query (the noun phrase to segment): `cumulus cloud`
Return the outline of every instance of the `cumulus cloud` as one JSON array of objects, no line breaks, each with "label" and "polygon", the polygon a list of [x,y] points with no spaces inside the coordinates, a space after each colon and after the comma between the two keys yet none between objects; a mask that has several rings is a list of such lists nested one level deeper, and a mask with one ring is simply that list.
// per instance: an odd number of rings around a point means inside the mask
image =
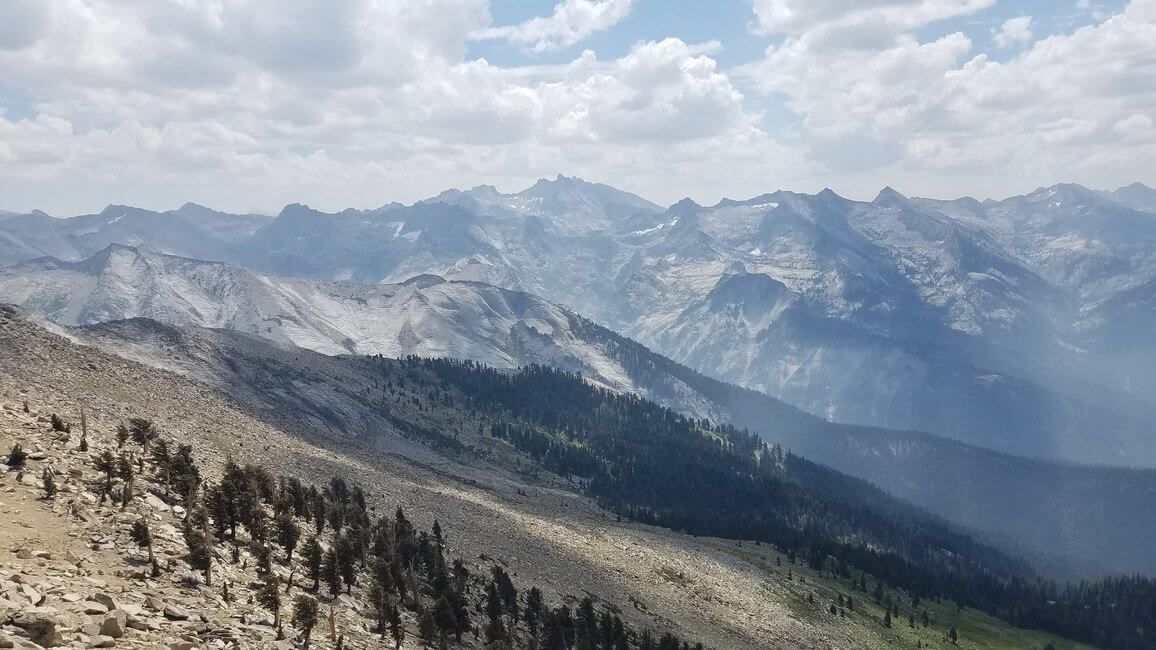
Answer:
[{"label": "cumulus cloud", "polygon": [[1006,49],[1027,44],[1032,40],[1032,18],[1028,16],[1021,16],[1006,20],[997,31],[993,29],[993,41],[997,48]]},{"label": "cumulus cloud", "polygon": [[[801,14],[781,13],[766,24],[800,31],[767,48],[764,58],[741,71],[755,87],[770,95],[782,96],[798,115],[817,162],[848,179],[906,178],[940,193],[959,192],[951,186],[964,177],[997,193],[1068,179],[1107,185],[1135,175],[1135,169],[1156,165],[1156,151],[1136,133],[1143,133],[1156,101],[1156,64],[1151,43],[1156,43],[1156,1],[1135,0],[1124,10],[1101,23],[1037,40],[1011,61],[999,62],[978,51],[964,33],[954,33],[927,41],[916,37],[917,24],[869,47],[851,49],[832,46],[826,37],[831,25]],[[1029,18],[1011,20],[1000,29],[1011,44],[1031,41]],[[932,17],[979,6],[963,2],[912,2]],[[889,11],[898,4],[878,1],[862,11]],[[874,146],[878,156],[848,156],[846,152]],[[765,4],[780,7],[793,4],[785,0]],[[860,169],[847,167],[858,160]]]},{"label": "cumulus cloud", "polygon": [[[169,196],[169,204],[192,200],[241,209],[299,199],[334,208],[420,198],[456,183],[493,182],[512,187],[555,170],[618,182],[661,198],[696,187],[704,194],[762,189],[766,176],[806,166],[757,127],[758,114],[743,107],[744,98],[713,59],[719,43],[690,44],[674,38],[639,42],[619,58],[602,59],[588,50],[566,64],[527,71],[466,57],[468,39],[490,21],[486,0],[335,0],[331,13],[314,21],[304,0],[241,0],[129,3],[110,0],[43,0],[47,16],[36,37],[0,52],[0,77],[26,95],[33,117],[21,120],[0,118],[0,192],[11,201],[68,211],[82,202],[129,202]],[[573,30],[549,36],[564,40],[630,7],[604,3],[598,21],[570,20]],[[735,162],[693,172],[694,182],[671,188],[668,174],[722,159]],[[569,10],[583,3],[562,3],[555,14],[573,17]],[[64,193],[45,190],[64,183],[77,190]]]},{"label": "cumulus cloud", "polygon": [[607,29],[622,20],[630,13],[632,0],[565,0],[555,6],[552,14],[547,17],[536,17],[515,25],[491,27],[474,32],[470,37],[477,40],[503,39],[539,52],[569,47],[587,38],[593,33]]},{"label": "cumulus cloud", "polygon": [[[737,69],[721,69],[716,60],[722,44],[657,37],[610,56],[587,50],[551,66],[506,67],[469,55],[470,42],[491,27],[489,0],[333,0],[319,16],[307,0],[12,0],[0,3],[0,189],[6,207],[76,212],[116,201],[167,207],[191,200],[230,209],[271,208],[295,199],[330,208],[420,199],[451,185],[493,183],[509,189],[557,171],[615,183],[661,200],[751,195],[781,187],[811,190],[828,185],[870,196],[885,181],[928,193],[950,193],[978,186],[1014,189],[1061,180],[1120,184],[1141,168],[1156,168],[1154,132],[1156,8],[1155,0],[1135,0],[1120,14],[1070,33],[1024,40],[1014,59],[990,60],[965,33],[945,28],[929,39],[920,28],[940,19],[970,15],[992,4],[984,0],[758,0],[752,26],[771,42],[759,59]],[[522,49],[564,47],[623,19],[631,3],[566,0],[548,17],[526,21],[500,36]],[[798,117],[779,142],[769,134],[762,110],[781,115],[783,106]]]}]

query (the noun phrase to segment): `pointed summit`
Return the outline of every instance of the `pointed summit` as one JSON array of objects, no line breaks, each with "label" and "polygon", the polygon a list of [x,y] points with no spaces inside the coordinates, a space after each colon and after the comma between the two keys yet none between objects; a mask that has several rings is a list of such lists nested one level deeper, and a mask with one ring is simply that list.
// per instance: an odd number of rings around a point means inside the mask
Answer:
[{"label": "pointed summit", "polygon": [[907,197],[888,185],[883,188],[871,202],[875,205],[889,207],[901,205],[907,202]]}]

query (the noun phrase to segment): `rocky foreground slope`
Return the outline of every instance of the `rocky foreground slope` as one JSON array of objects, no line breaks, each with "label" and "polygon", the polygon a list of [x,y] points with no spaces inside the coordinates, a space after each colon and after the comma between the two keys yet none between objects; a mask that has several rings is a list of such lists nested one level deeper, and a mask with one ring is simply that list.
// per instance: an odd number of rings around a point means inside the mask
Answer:
[{"label": "rocky foreground slope", "polygon": [[[52,617],[63,642],[85,648],[96,641],[105,615],[84,613],[85,603],[97,592],[110,594],[135,622],[120,644],[146,648],[185,639],[202,643],[207,631],[257,647],[273,641],[272,628],[257,624],[256,608],[243,606],[245,581],[237,576],[234,605],[223,605],[216,590],[184,587],[180,570],[153,580],[131,563],[141,552],[126,549],[127,516],[118,509],[92,503],[94,472],[87,457],[77,452],[78,436],[61,441],[39,417],[53,411],[78,418],[81,405],[86,408],[91,449],[115,448],[112,431],[121,419],[150,413],[165,436],[190,445],[212,474],[228,456],[321,483],[334,472],[356,478],[383,512],[401,503],[426,527],[434,517],[454,532],[450,551],[475,564],[482,555],[509,564],[519,578],[541,586],[554,599],[596,593],[637,625],[678,630],[713,647],[830,647],[851,642],[851,633],[822,627],[793,614],[788,604],[791,587],[771,584],[757,564],[708,540],[694,541],[657,529],[621,523],[567,491],[522,484],[513,477],[444,462],[435,453],[399,437],[374,454],[350,450],[334,439],[317,445],[269,426],[223,395],[201,384],[80,346],[7,313],[0,320],[0,361],[6,370],[0,377],[0,444],[6,449],[18,441],[35,454],[21,483],[6,475],[0,488],[4,518],[17,523],[0,528],[3,579],[6,614]],[[177,525],[171,510],[158,506],[153,513],[161,558],[177,545],[168,527]],[[54,501],[43,501],[36,480],[45,465],[54,467],[62,489]],[[177,621],[149,607],[150,597],[188,611],[191,621]],[[340,623],[351,642],[371,635],[351,619]],[[39,595],[8,599],[23,581]],[[154,506],[142,501],[133,508],[149,514]],[[5,625],[5,634],[13,638],[21,628]],[[39,415],[20,412],[26,400]],[[662,576],[696,575],[692,582]],[[34,613],[31,606],[52,608]]]},{"label": "rocky foreground slope", "polygon": [[[404,437],[383,432],[376,452],[314,431],[289,433],[265,422],[256,411],[203,384],[74,343],[8,309],[0,317],[0,450],[19,443],[31,452],[25,471],[0,474],[0,627],[3,643],[35,648],[33,638],[78,647],[113,644],[123,647],[269,647],[275,635],[262,610],[248,601],[256,588],[250,575],[221,556],[214,563],[214,586],[228,579],[233,589],[228,603],[218,589],[196,584],[183,562],[177,530],[181,513],[160,497],[158,487],[142,477],[137,498],[124,510],[97,502],[98,477],[89,454],[78,452],[77,424],[81,406],[85,407],[90,453],[117,449],[112,430],[123,418],[150,416],[166,439],[190,445],[208,478],[215,481],[227,456],[320,485],[334,475],[345,475],[364,485],[370,502],[382,513],[403,505],[423,530],[436,518],[449,533],[449,554],[461,556],[476,575],[494,561],[506,565],[519,584],[538,584],[552,602],[572,602],[588,593],[636,627],[672,631],[715,648],[812,648],[938,645],[944,627],[888,629],[880,626],[881,610],[865,603],[841,617],[826,613],[838,587],[800,566],[776,567],[774,549],[705,538],[693,539],[660,529],[616,521],[552,477],[531,481],[486,463],[455,463]],[[335,626],[345,637],[345,647],[378,647],[362,594],[357,591],[339,604]],[[1042,647],[1047,638],[985,620],[964,636],[979,647]],[[162,575],[152,578],[142,551],[127,542],[130,519],[149,518]],[[60,491],[50,500],[36,480],[48,466],[55,474]],[[54,412],[73,424],[67,438],[45,421]],[[411,616],[405,648],[421,645]],[[931,606],[933,617],[954,617],[954,606]],[[314,635],[316,646],[331,647],[326,630]],[[481,647],[467,635],[462,647]]]}]

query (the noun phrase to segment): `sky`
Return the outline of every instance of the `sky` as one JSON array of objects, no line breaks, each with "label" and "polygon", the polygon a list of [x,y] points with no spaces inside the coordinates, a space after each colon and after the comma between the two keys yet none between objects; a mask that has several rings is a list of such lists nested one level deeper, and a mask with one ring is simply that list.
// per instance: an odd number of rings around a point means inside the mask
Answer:
[{"label": "sky", "polygon": [[666,205],[686,196],[704,204],[784,189],[812,192],[828,187],[847,197],[869,199],[885,184],[915,196],[1001,198],[1064,181],[1107,190],[1136,181],[1156,186],[1156,0],[440,0],[3,0],[0,4],[0,209],[68,215],[98,211],[110,202],[166,210],[190,201],[225,210],[273,212],[294,201],[327,210],[417,201],[447,188],[491,184],[510,192],[559,173],[611,184]]}]

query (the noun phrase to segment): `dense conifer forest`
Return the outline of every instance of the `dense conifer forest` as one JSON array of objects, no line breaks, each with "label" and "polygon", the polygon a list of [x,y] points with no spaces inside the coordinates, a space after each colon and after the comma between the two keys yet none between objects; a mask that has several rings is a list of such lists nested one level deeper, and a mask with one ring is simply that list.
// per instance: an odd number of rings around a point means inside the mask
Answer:
[{"label": "dense conifer forest", "polygon": [[947,598],[997,616],[1019,626],[1045,630],[1108,648],[1152,648],[1156,613],[1156,582],[1146,577],[1114,577],[1076,584],[1058,584],[1034,573],[1025,561],[976,540],[973,536],[864,482],[798,457],[744,430],[688,418],[636,396],[618,394],[589,385],[577,375],[537,366],[514,372],[497,371],[472,362],[410,358],[402,360],[366,359],[377,366],[385,383],[402,382],[434,403],[465,410],[481,422],[491,436],[505,441],[550,471],[568,478],[610,511],[641,521],[688,533],[768,543],[816,568],[866,588],[866,574],[877,583],[905,590],[913,598]]}]

